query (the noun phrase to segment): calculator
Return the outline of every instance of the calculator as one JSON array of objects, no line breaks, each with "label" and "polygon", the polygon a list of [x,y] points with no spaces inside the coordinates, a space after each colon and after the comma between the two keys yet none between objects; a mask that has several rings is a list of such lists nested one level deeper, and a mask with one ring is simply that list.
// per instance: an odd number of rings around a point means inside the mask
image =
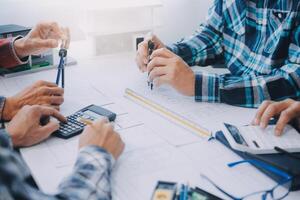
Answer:
[{"label": "calculator", "polygon": [[111,122],[115,121],[116,117],[116,114],[102,107],[94,105],[91,105],[86,107],[67,117],[67,123],[60,123],[60,129],[53,133],[53,135],[60,138],[67,139],[75,136],[81,133],[86,125],[87,125],[87,122],[94,121],[105,117]]}]

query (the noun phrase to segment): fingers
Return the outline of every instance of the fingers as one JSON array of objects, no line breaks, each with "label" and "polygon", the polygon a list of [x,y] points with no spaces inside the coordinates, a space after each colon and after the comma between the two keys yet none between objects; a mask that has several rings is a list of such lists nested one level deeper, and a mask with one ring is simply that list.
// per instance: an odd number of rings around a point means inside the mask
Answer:
[{"label": "fingers", "polygon": [[69,47],[71,38],[70,37],[70,33],[69,28],[65,27],[63,28],[62,29],[63,35],[61,39],[62,40],[61,47],[61,48],[68,49]]},{"label": "fingers", "polygon": [[162,75],[167,75],[169,71],[169,68],[167,67],[157,67],[155,68],[150,72],[149,76],[149,80],[152,81],[158,78],[159,77],[164,76]]},{"label": "fingers", "polygon": [[103,119],[99,119],[94,122],[93,125],[98,126],[103,126],[105,124],[109,123],[109,120],[106,118],[101,118]]},{"label": "fingers", "polygon": [[50,95],[48,96],[54,95],[59,96],[63,96],[64,92],[64,89],[63,88],[55,87],[41,87],[40,90],[40,94],[43,95]]},{"label": "fingers", "polygon": [[156,57],[170,58],[174,57],[175,54],[166,48],[162,48],[155,50],[150,57],[150,59],[152,59]]},{"label": "fingers", "polygon": [[290,105],[290,101],[288,100],[281,102],[277,102],[273,103],[268,106],[267,107],[263,113],[261,118],[260,125],[262,128],[266,128],[271,118],[277,115],[278,115]]},{"label": "fingers", "polygon": [[145,72],[146,70],[146,69],[148,62],[148,56],[147,58],[148,52],[148,45],[147,41],[145,41],[141,42],[138,46],[138,50],[137,54],[136,59],[137,64],[140,70],[140,71]]},{"label": "fingers", "polygon": [[161,57],[155,57],[155,58],[151,60],[149,64],[147,66],[147,71],[150,72],[156,67],[162,67],[167,65],[168,63],[168,59]]},{"label": "fingers", "polygon": [[37,87],[45,86],[50,87],[58,87],[55,83],[41,80],[38,81],[34,83],[34,86]]},{"label": "fingers", "polygon": [[53,105],[60,105],[64,102],[64,98],[61,96],[48,96],[44,98],[44,102],[43,104],[52,106]]},{"label": "fingers", "polygon": [[62,39],[64,35],[63,30],[59,27],[58,23],[54,22],[43,22],[39,24],[38,23],[38,27],[39,31],[43,32],[44,37],[45,35],[44,39],[53,39],[57,40]]},{"label": "fingers", "polygon": [[53,133],[59,129],[59,123],[52,121],[50,121],[50,122],[43,126],[39,129],[40,135],[40,141],[42,141],[46,139]]},{"label": "fingers", "polygon": [[67,119],[60,113],[55,109],[50,107],[43,106],[39,106],[40,108],[40,116],[51,116],[57,119],[62,122],[67,122]]},{"label": "fingers", "polygon": [[264,101],[259,108],[252,123],[254,125],[259,125],[261,121],[261,118],[268,106],[272,104],[274,102],[272,101]]},{"label": "fingers", "polygon": [[161,85],[170,84],[170,78],[166,75],[164,75],[159,77],[155,79],[154,80],[154,86],[156,87],[160,87]]},{"label": "fingers", "polygon": [[275,130],[275,134],[278,136],[280,136],[283,132],[285,126],[292,120],[296,117],[299,116],[300,110],[300,103],[298,102],[294,102],[292,105],[282,112],[276,125]]}]

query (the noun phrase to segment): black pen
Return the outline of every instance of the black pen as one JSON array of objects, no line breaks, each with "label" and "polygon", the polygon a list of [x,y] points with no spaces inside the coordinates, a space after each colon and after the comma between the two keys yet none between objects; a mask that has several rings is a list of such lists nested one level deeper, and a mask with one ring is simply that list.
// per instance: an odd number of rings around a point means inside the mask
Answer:
[{"label": "black pen", "polygon": [[[152,58],[150,58],[154,50],[155,46],[152,40],[149,40],[148,43],[148,64],[150,63],[151,59]],[[153,89],[153,81],[149,81],[149,76],[151,71],[148,71],[148,87],[149,85],[152,91]]]},{"label": "black pen", "polygon": [[275,146],[274,149],[278,152],[284,154],[285,154],[290,157],[295,159],[300,160],[300,157],[293,154],[279,147]]}]

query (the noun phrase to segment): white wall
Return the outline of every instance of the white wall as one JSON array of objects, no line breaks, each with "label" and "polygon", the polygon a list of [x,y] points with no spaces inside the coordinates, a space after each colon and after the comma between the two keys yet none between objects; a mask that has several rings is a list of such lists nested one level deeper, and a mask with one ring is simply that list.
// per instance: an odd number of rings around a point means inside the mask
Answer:
[{"label": "white wall", "polygon": [[178,40],[185,36],[192,34],[198,27],[200,23],[204,21],[207,14],[208,8],[212,5],[213,0],[161,0],[164,4],[163,13],[162,12],[164,26],[156,31],[157,35],[159,35],[166,43],[170,43]]},{"label": "white wall", "polygon": [[[91,4],[100,7],[106,4],[107,0],[28,0],[0,0],[0,24],[14,23],[27,26],[32,26],[42,20],[53,20],[57,21],[61,24],[71,27],[73,40],[85,40],[86,36],[80,27],[79,22],[84,16],[83,7],[88,4]],[[155,32],[164,42],[169,43],[177,41],[183,37],[192,34],[198,27],[200,23],[204,21],[207,11],[213,0],[161,0],[165,6],[159,11],[163,26],[155,30]],[[110,2],[123,2],[126,0],[110,0]],[[73,3],[77,1],[77,5]]]}]

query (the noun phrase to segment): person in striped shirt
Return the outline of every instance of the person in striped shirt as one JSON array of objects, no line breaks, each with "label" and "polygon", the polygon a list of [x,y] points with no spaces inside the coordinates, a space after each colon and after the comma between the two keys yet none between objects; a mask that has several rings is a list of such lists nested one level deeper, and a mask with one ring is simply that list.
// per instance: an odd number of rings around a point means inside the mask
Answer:
[{"label": "person in striped shirt", "polygon": [[[139,45],[136,60],[137,64],[142,72],[148,72],[150,80],[158,87],[163,84],[169,84],[181,93],[190,96],[195,96],[195,101],[217,102],[246,107],[257,107],[265,100],[279,101],[287,98],[298,99],[300,95],[300,24],[300,2],[296,0],[263,0],[259,1],[253,0],[214,0],[213,6],[210,8],[207,20],[193,36],[186,38],[179,42],[167,46],[156,36],[152,36]],[[193,72],[189,66],[205,66],[223,63],[231,73],[220,75],[202,72]],[[154,42],[155,50],[148,61],[148,43],[150,39]]]}]

